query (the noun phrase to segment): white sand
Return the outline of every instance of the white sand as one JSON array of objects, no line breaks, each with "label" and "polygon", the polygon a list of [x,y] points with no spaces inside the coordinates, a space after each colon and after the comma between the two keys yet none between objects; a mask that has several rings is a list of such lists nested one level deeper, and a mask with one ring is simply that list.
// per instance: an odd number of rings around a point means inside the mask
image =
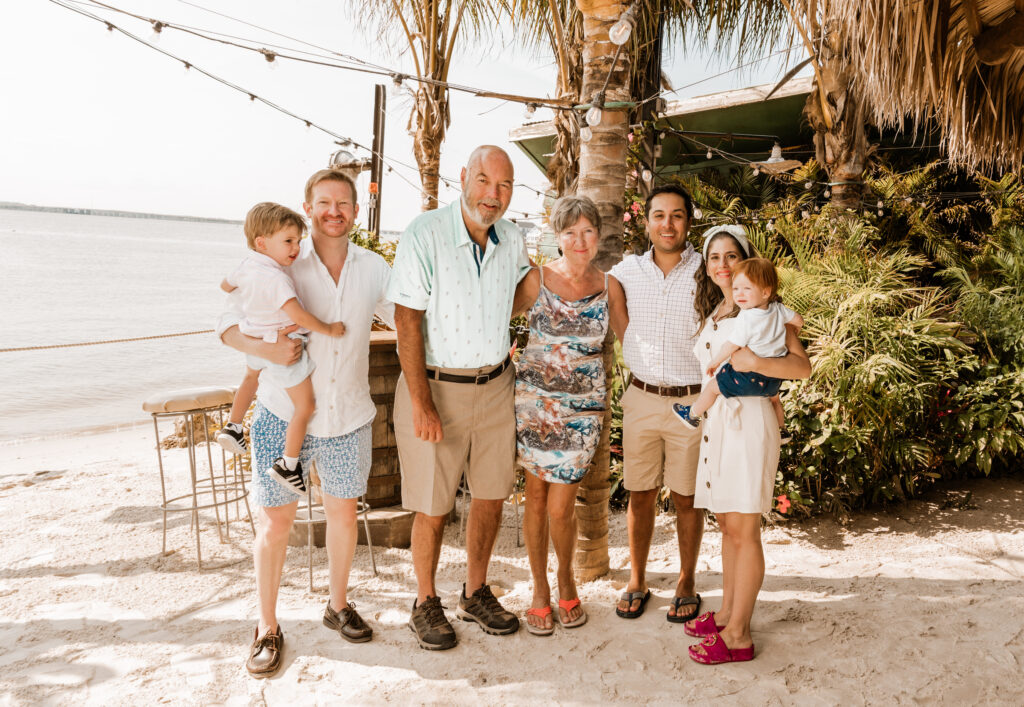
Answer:
[{"label": "white sand", "polygon": [[[644,617],[630,622],[613,616],[614,600],[628,578],[624,515],[612,514],[612,575],[580,587],[591,621],[577,631],[557,630],[551,638],[486,636],[475,626],[458,622],[459,647],[439,654],[419,649],[406,625],[413,596],[409,550],[377,550],[378,578],[372,575],[365,546],[357,551],[350,596],[377,632],[371,644],[349,645],[320,624],[325,594],[309,595],[304,547],[289,549],[279,613],[286,638],[285,667],[273,680],[253,680],[243,669],[256,615],[248,525],[233,521],[230,542],[219,544],[210,513],[203,524],[203,560],[223,567],[197,572],[188,515],[172,516],[167,557],[160,557],[159,485],[150,429],[142,429],[0,446],[0,704],[307,703],[427,703],[560,704],[709,702],[721,698],[739,704],[989,703],[1024,704],[1024,480],[982,480],[911,503],[896,513],[861,515],[846,529],[826,519],[767,531],[767,577],[752,629],[759,654],[751,663],[713,667],[695,665],[685,655],[692,640],[664,617],[678,570],[670,516],[659,516],[649,569],[654,596]],[[529,574],[524,548],[517,548],[510,506],[491,567],[491,581],[509,609],[523,613],[530,603]],[[453,610],[465,567],[456,528],[449,528],[439,573],[443,601]],[[699,589],[712,609],[720,596],[720,534],[709,528],[701,552]],[[942,508],[942,502],[971,490],[976,509]],[[326,588],[325,554],[316,552],[318,589]],[[183,451],[174,450],[176,481],[184,479]]]}]

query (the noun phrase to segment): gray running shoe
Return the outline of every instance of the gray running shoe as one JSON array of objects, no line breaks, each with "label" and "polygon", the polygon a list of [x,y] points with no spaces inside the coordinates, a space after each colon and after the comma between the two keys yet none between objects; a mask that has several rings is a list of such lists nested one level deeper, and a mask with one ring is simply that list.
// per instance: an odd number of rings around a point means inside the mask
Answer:
[{"label": "gray running shoe", "polygon": [[439,598],[435,596],[428,598],[421,604],[414,603],[410,620],[408,625],[416,635],[420,647],[429,650],[444,650],[452,648],[457,644],[457,637],[451,625],[444,614],[444,609]]},{"label": "gray running shoe", "polygon": [[491,591],[489,586],[485,584],[475,591],[471,597],[466,598],[464,584],[457,611],[457,616],[465,621],[476,622],[487,633],[494,635],[504,635],[513,633],[517,631],[520,623],[518,617],[503,608]]}]

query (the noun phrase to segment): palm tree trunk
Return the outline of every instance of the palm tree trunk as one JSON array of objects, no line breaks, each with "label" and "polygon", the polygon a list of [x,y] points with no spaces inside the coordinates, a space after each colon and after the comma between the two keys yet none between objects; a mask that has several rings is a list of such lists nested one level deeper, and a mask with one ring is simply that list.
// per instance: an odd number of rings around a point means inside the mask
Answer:
[{"label": "palm tree trunk", "polygon": [[[593,128],[593,138],[588,142],[581,142],[577,194],[591,198],[597,206],[602,218],[601,238],[595,264],[606,271],[622,259],[623,241],[623,203],[625,191],[625,170],[629,124],[628,111],[604,109],[602,122]],[[616,48],[608,39],[608,31],[625,9],[626,4],[615,0],[577,0],[577,6],[583,17],[583,73],[582,100],[589,103],[607,82],[606,103],[630,100],[629,85],[630,52],[626,44],[615,67],[611,66]],[[576,564],[579,578],[584,582],[606,574],[609,568],[608,547],[609,447],[611,415],[610,406],[605,415],[601,440],[589,471],[581,483],[576,508],[579,536]],[[606,340],[604,360],[609,386],[614,367],[610,335]]]},{"label": "palm tree trunk", "polygon": [[438,208],[439,175],[441,146],[444,140],[446,122],[443,117],[448,109],[446,88],[432,86],[421,86],[416,95],[415,118],[414,153],[420,175],[422,190],[422,211],[429,211]]},{"label": "palm tree trunk", "polygon": [[832,204],[840,208],[859,209],[864,191],[863,176],[867,161],[873,149],[868,143],[866,129],[866,108],[850,89],[852,81],[856,79],[855,70],[839,48],[831,45],[832,39],[822,40],[814,90],[808,97],[804,113],[815,133],[814,141],[817,161],[826,169],[831,182]]}]

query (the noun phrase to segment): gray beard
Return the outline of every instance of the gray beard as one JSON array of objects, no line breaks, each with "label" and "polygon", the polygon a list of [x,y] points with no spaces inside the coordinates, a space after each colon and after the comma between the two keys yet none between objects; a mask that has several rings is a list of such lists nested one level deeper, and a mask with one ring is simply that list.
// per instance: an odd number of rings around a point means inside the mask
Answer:
[{"label": "gray beard", "polygon": [[504,212],[495,215],[494,220],[490,220],[469,204],[464,192],[460,199],[465,213],[468,214],[470,219],[474,221],[478,226],[489,227],[495,223],[502,217]]}]

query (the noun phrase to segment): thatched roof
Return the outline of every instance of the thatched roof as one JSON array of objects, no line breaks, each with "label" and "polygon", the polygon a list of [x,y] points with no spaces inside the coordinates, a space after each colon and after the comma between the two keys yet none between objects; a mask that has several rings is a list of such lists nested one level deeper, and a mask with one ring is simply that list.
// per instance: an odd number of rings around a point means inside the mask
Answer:
[{"label": "thatched roof", "polygon": [[940,131],[950,162],[959,166],[1020,172],[1024,163],[1024,3],[1020,0],[862,0],[855,2],[823,2],[825,39],[840,45],[858,71],[853,88],[865,102],[873,121],[880,127],[900,127],[908,116],[919,126],[932,124]]}]

